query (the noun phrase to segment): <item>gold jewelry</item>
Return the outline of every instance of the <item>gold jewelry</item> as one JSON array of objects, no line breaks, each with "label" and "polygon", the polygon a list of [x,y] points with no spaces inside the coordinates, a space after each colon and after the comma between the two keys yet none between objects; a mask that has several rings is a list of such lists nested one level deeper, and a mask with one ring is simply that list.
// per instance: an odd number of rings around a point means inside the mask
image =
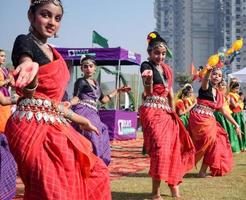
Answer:
[{"label": "gold jewelry", "polygon": [[35,86],[31,88],[27,86],[22,89],[24,91],[22,92],[28,93],[32,93],[37,89],[38,85],[38,84],[37,82]]}]

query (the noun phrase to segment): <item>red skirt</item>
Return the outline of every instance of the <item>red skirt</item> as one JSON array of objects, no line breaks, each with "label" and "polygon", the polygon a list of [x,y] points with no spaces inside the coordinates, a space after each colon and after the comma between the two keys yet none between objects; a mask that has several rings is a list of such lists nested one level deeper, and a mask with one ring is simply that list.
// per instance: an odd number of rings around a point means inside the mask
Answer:
[{"label": "red skirt", "polygon": [[150,155],[150,168],[149,173],[151,177],[157,180],[163,180],[170,185],[176,185],[182,182],[182,178],[185,173],[189,170],[193,168],[194,164],[194,147],[192,143],[188,133],[180,120],[176,114],[172,112],[167,112],[166,110],[155,108],[151,108],[142,106],[140,109],[140,116],[142,124],[144,136],[144,145],[148,154]]},{"label": "red skirt", "polygon": [[206,115],[202,115],[195,112],[191,111],[189,119],[189,126],[188,128],[192,138],[194,144],[196,149],[196,163],[203,157],[203,163],[207,164],[210,168],[212,176],[220,176],[224,175],[232,170],[233,162],[233,156],[228,136],[226,132],[216,120],[214,117]]},{"label": "red skirt", "polygon": [[101,160],[92,153],[92,148],[90,142],[78,133],[69,125],[57,124],[51,125],[41,121],[38,123],[34,118],[28,123],[25,117],[21,120],[10,118],[6,127],[6,133],[11,151],[18,165],[18,169],[25,186],[24,200],[54,200],[61,199],[66,200],[79,199],[83,200],[100,199],[110,200],[111,196],[109,180],[109,173],[107,168]]}]

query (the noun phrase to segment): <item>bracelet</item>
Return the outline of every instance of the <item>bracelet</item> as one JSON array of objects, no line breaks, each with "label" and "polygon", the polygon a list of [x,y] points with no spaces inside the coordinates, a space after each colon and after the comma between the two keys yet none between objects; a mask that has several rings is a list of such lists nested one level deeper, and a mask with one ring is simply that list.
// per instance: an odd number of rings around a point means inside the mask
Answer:
[{"label": "bracelet", "polygon": [[68,111],[64,116],[69,119],[71,119],[73,115],[73,112],[70,108]]},{"label": "bracelet", "polygon": [[58,104],[57,108],[57,112],[64,113],[65,109],[64,108],[64,104],[60,103],[61,104]]},{"label": "bracelet", "polygon": [[112,99],[110,95],[107,95],[107,96],[111,102]]},{"label": "bracelet", "polygon": [[152,81],[148,84],[147,85],[145,81],[143,81],[143,85],[146,87],[150,87],[153,83],[153,81]]},{"label": "bracelet", "polygon": [[37,88],[38,86],[38,82],[33,88],[25,87],[21,90],[23,90],[23,92],[29,93],[33,93]]},{"label": "bracelet", "polygon": [[11,104],[16,104],[17,102],[17,98],[18,100],[17,96],[13,95],[11,95],[10,99],[11,97]]},{"label": "bracelet", "polygon": [[237,124],[238,125],[234,125],[235,130],[236,129],[239,128],[240,130],[240,126]]}]

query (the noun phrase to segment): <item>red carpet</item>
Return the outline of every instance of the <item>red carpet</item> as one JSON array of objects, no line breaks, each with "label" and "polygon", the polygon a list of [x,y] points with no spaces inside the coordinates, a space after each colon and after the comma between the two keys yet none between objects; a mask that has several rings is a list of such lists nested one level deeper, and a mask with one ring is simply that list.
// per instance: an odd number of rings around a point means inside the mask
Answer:
[{"label": "red carpet", "polygon": [[136,140],[120,141],[115,141],[111,142],[112,156],[111,154],[112,159],[111,163],[109,166],[111,180],[114,180],[123,176],[127,176],[129,174],[133,174],[149,167],[149,158],[145,156],[142,155],[143,138],[139,136]]},{"label": "red carpet", "polygon": [[[109,167],[111,180],[115,180],[127,175],[136,173],[137,172],[148,168],[149,166],[149,159],[147,156],[143,156],[142,153],[143,140],[142,136],[139,136],[136,140],[120,141],[112,141],[111,143],[112,155],[111,154],[112,159],[111,163]],[[24,186],[19,178],[17,180],[17,195],[15,199],[13,200],[22,200],[24,188]]]}]

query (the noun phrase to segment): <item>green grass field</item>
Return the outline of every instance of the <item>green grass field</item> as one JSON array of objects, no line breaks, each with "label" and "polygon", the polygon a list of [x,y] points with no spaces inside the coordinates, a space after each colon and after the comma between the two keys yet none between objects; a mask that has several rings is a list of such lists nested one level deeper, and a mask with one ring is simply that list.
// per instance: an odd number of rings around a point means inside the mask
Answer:
[{"label": "green grass field", "polygon": [[[203,178],[196,178],[199,168],[192,171],[186,175],[182,184],[181,185],[180,190],[182,197],[179,199],[184,200],[246,200],[246,152],[244,153],[234,154],[234,168],[231,174],[227,175],[223,177]],[[112,181],[111,184],[112,194],[113,200],[136,200],[151,199],[151,179],[148,175],[148,170],[145,170],[136,174],[116,180]],[[175,199],[170,197],[169,189],[165,183],[162,183],[161,188],[161,193],[163,198],[168,200]]]}]

